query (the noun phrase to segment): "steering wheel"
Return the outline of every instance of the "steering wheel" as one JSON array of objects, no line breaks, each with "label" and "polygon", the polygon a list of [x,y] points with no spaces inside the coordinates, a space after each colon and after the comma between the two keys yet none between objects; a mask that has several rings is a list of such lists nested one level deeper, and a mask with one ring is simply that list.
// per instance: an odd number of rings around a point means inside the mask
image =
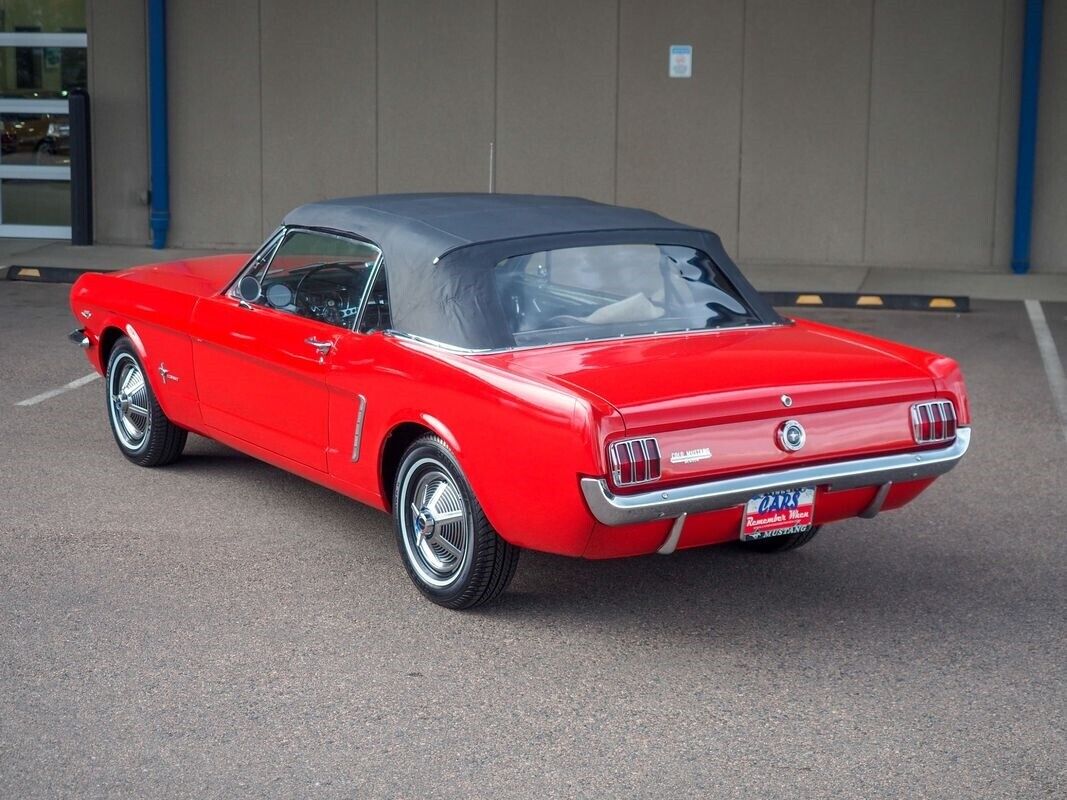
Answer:
[{"label": "steering wheel", "polygon": [[[294,290],[294,297],[293,302],[299,314],[302,311],[317,319],[321,317],[306,300],[302,299],[301,293],[303,284],[310,276],[319,271],[328,267],[340,267],[354,273],[357,269],[350,264],[342,262],[327,262],[312,266],[300,277]],[[323,321],[336,323],[336,320],[324,319]]]}]

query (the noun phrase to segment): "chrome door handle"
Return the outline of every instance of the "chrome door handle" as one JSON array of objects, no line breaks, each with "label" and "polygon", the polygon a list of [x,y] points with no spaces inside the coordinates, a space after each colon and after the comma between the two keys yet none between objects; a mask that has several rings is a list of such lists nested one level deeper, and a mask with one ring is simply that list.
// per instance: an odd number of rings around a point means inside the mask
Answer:
[{"label": "chrome door handle", "polygon": [[312,336],[306,339],[305,343],[310,345],[316,349],[320,356],[326,356],[332,348],[334,343],[331,341],[321,341]]}]

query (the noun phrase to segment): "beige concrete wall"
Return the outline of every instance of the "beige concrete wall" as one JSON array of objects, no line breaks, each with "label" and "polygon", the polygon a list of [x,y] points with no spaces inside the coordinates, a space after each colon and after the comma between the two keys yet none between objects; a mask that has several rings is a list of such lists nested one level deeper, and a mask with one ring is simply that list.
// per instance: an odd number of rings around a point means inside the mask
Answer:
[{"label": "beige concrete wall", "polygon": [[[1010,259],[1023,0],[543,0],[237,0],[225,4],[185,0],[169,4],[173,245],[254,245],[295,204],[321,197],[391,191],[484,190],[489,180],[489,142],[496,142],[496,190],[573,194],[649,208],[717,231],[742,262],[892,265],[1004,270]],[[143,9],[131,0],[91,0],[91,70],[96,95],[97,235],[103,241],[146,241],[148,214],[137,198],[146,181]],[[1067,13],[1062,3],[1047,3],[1034,250],[1036,269],[1067,271]],[[668,46],[694,45],[693,78],[667,78]]]},{"label": "beige concrete wall", "polygon": [[996,170],[996,190],[991,268],[1003,270],[1006,265],[1010,265],[1013,229],[1019,101],[1019,66],[1021,62],[1024,0],[1004,0],[1002,12],[1001,52]]},{"label": "beige concrete wall", "polygon": [[145,5],[142,0],[114,0],[107,2],[94,1],[87,4],[87,27],[93,46],[90,50],[89,77],[91,90],[94,191],[94,224],[96,238],[101,241],[131,244],[145,244],[148,240],[148,210],[145,203],[148,184],[147,67],[144,43]]},{"label": "beige concrete wall", "polygon": [[1002,0],[900,0],[875,5],[872,70],[865,258],[876,263],[989,264],[992,258],[997,183]]},{"label": "beige concrete wall", "polygon": [[290,0],[262,0],[260,7],[259,57],[261,64],[259,87],[262,116],[248,120],[262,131],[262,213],[254,240],[275,229],[286,212],[301,203],[332,197],[373,193],[378,189],[375,162],[377,135],[375,2],[371,0],[328,0],[300,5],[298,14]]},{"label": "beige concrete wall", "polygon": [[[177,247],[235,246],[257,242],[263,233],[260,36],[259,0],[229,0],[225,4],[204,0],[184,0],[167,4],[171,215],[170,244]],[[293,57],[292,70],[303,70],[301,59]],[[292,22],[305,13],[293,14]]]},{"label": "beige concrete wall", "polygon": [[494,138],[495,88],[495,3],[491,0],[455,0],[429,3],[424,0],[390,0],[379,7],[379,82],[378,175],[380,192],[441,191],[487,191],[489,182],[489,144]]},{"label": "beige concrete wall", "polygon": [[578,4],[569,0],[499,0],[497,4],[497,82],[496,91],[497,191],[579,195],[611,203],[615,194],[615,149],[617,82],[618,5],[616,0],[584,0]]},{"label": "beige concrete wall", "polygon": [[1036,167],[1035,206],[1031,260],[1033,271],[1052,272],[1067,272],[1067,2],[1046,3],[1043,54],[1039,103],[1039,126]]},{"label": "beige concrete wall", "polygon": [[749,0],[746,7],[742,123],[739,257],[750,261],[857,262],[863,259],[862,240],[869,76],[871,7],[869,0],[821,0],[802,4],[791,0]]},{"label": "beige concrete wall", "polygon": [[[727,249],[736,253],[740,132],[740,97],[744,0],[682,0],[668,4],[651,3],[644,0],[623,0],[620,6],[617,203],[628,205],[644,205],[683,222],[713,227],[720,234]],[[668,50],[671,44],[690,43],[695,51],[692,79],[668,78]]]}]

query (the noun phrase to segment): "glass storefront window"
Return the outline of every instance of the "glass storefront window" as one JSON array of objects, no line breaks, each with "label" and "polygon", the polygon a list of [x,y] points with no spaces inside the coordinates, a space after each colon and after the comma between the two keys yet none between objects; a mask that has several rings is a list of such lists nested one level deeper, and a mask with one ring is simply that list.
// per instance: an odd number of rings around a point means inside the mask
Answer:
[{"label": "glass storefront window", "polygon": [[79,33],[86,33],[86,10],[84,0],[0,0],[0,31],[6,32]]},{"label": "glass storefront window", "polygon": [[69,93],[87,86],[87,41],[85,0],[0,0],[0,235],[63,237],[70,234],[70,148]]},{"label": "glass storefront window", "polygon": [[87,87],[87,67],[86,50],[82,48],[54,47],[30,47],[0,47],[0,95],[7,97],[36,98],[64,98],[74,89]]},{"label": "glass storefront window", "polygon": [[68,116],[63,114],[0,114],[0,163],[7,164],[30,165],[70,166],[70,129]]},{"label": "glass storefront window", "polygon": [[22,225],[70,226],[70,209],[69,181],[6,179],[0,181],[0,213],[5,224]]}]

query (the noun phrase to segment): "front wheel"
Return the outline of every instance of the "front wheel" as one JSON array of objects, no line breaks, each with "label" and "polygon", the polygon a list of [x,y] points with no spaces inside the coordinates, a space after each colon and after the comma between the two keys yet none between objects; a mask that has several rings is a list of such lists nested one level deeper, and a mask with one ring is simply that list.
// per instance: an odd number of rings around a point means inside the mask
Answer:
[{"label": "front wheel", "polygon": [[406,452],[399,468],[392,499],[395,532],[399,551],[407,573],[422,593],[433,602],[450,609],[466,609],[489,602],[502,593],[513,577],[519,557],[519,549],[505,541],[492,529],[450,449],[444,441],[434,435],[426,435],[415,441]]},{"label": "front wheel", "polygon": [[140,466],[151,467],[169,464],[181,455],[187,439],[187,432],[173,424],[165,415],[156,400],[142,363],[129,339],[124,337],[117,342],[110,353],[105,379],[107,407],[112,431],[120,450],[127,459]]}]

